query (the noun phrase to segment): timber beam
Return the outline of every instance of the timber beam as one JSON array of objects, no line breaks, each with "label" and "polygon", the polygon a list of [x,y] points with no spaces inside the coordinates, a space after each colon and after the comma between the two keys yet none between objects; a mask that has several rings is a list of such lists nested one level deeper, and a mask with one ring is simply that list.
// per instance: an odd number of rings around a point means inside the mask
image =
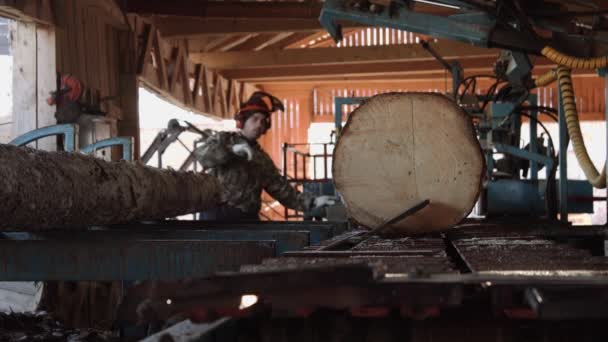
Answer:
[{"label": "timber beam", "polygon": [[[154,18],[153,22],[161,32],[162,36],[168,38],[198,38],[211,35],[265,33],[300,32],[313,32],[323,30],[319,22],[318,18],[285,18],[281,17],[265,18],[199,18],[168,16]],[[346,22],[342,26],[347,28],[354,27],[362,27],[361,24]]]},{"label": "timber beam", "polygon": [[[202,63],[208,68],[221,70],[226,69],[273,68],[288,66],[295,66],[338,65],[359,63],[396,62],[424,60],[436,60],[419,44],[355,47],[302,49],[270,50],[253,52],[247,51],[190,53],[190,59],[196,63]],[[487,57],[496,57],[499,50],[475,47],[470,45],[451,41],[442,41],[430,44],[437,53],[447,59],[457,59]]]},{"label": "timber beam", "polygon": [[255,87],[223,77],[200,63],[194,63],[189,60],[186,40],[179,40],[170,42],[162,38],[157,28],[149,22],[135,16],[131,19],[138,38],[137,54],[138,58],[137,67],[139,80],[148,88],[158,93],[167,100],[181,107],[191,111],[221,118],[229,118],[236,112],[240,103],[244,102],[256,89]]},{"label": "timber beam", "polygon": [[190,17],[225,18],[275,18],[279,17],[286,18],[300,18],[317,19],[320,13],[322,7],[322,3],[312,2],[260,2],[252,1],[244,2],[185,0],[176,0],[172,1],[160,0],[126,0],[124,8],[129,14],[148,15],[169,15]]},{"label": "timber beam", "polygon": [[11,18],[11,19],[29,22],[36,22],[45,25],[53,25],[55,22],[51,0],[0,0],[0,16]]},{"label": "timber beam", "polygon": [[[439,78],[445,78],[446,70],[435,61],[424,61],[388,62],[383,62],[364,64],[327,65],[300,67],[263,68],[241,69],[231,69],[220,71],[226,77],[244,82],[271,83],[283,80],[298,81],[312,80],[321,81],[334,80],[379,79],[383,80],[394,79]],[[459,62],[468,73],[491,73],[496,59],[495,57],[481,57],[462,60]],[[544,58],[535,65],[535,70],[548,70],[556,65]]]}]

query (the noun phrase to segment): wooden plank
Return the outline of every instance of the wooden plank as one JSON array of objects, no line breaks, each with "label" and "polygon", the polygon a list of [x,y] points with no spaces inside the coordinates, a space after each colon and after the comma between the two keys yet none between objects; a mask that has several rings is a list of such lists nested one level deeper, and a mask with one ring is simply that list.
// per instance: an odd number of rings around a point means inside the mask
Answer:
[{"label": "wooden plank", "polygon": [[[259,51],[255,52],[247,51],[210,52],[204,53],[190,53],[190,59],[197,63],[204,63],[208,68],[221,69],[237,69],[286,66],[334,64],[357,63],[372,63],[380,61],[387,62],[414,60],[436,60],[421,45],[417,44],[403,45],[358,47],[303,49],[293,49],[278,51]],[[447,59],[452,58],[464,58],[486,56],[497,56],[498,51],[494,49],[484,49],[461,43],[448,41],[442,41],[438,43],[432,43],[431,46],[442,56]]]},{"label": "wooden plank", "polygon": [[75,63],[76,67],[76,77],[82,81],[85,88],[89,87],[92,83],[91,76],[87,68],[89,64],[95,65],[90,61],[88,61],[87,56],[88,46],[87,42],[96,38],[93,37],[87,37],[88,30],[91,26],[86,22],[85,13],[85,8],[84,3],[88,1],[77,0],[79,1],[73,1],[74,10],[73,25],[72,27],[74,35],[68,39],[74,39],[75,43],[75,55],[76,59]]},{"label": "wooden plank", "polygon": [[64,14],[65,21],[59,24],[65,27],[66,35],[66,39],[67,45],[60,48],[67,52],[66,69],[61,71],[64,73],[77,74],[78,72],[78,57],[76,49],[76,40],[77,40],[74,22],[75,12],[75,0],[65,0],[63,10],[57,9]]},{"label": "wooden plank", "polygon": [[50,11],[51,5],[50,0],[0,0],[0,16],[7,17],[19,21],[39,23],[45,25],[52,25],[56,22],[51,9]]},{"label": "wooden plank", "polygon": [[263,34],[259,34],[256,36],[251,38],[245,42],[231,49],[231,51],[257,51],[266,46],[270,44],[268,43],[277,37],[277,33],[265,33]]},{"label": "wooden plank", "polygon": [[145,66],[150,63],[151,54],[150,53],[150,48],[153,43],[155,35],[155,31],[152,25],[143,24],[141,32],[137,31],[139,36],[142,37],[143,44],[138,45],[138,57],[137,61],[138,69],[137,73],[140,74],[144,73]]},{"label": "wooden plank", "polygon": [[[261,18],[244,18],[240,17],[230,18],[203,18],[181,17],[155,17],[154,22],[165,38],[180,38],[197,39],[209,36],[232,34],[271,33],[294,32],[311,32],[322,31],[323,29],[319,22],[318,18],[294,19],[281,17]],[[363,25],[357,23],[347,22],[344,27],[360,27]]]},{"label": "wooden plank", "polygon": [[154,54],[157,67],[156,68],[161,87],[167,88],[169,85],[169,81],[167,67],[166,62],[164,57],[165,49],[160,36],[159,32],[153,27],[154,31],[155,31],[154,35],[153,44]]},{"label": "wooden plank", "polygon": [[[56,41],[55,36],[55,29],[52,27],[41,27],[39,26],[36,31],[37,41],[36,47],[37,59],[37,98],[37,128],[45,127],[56,124],[55,111],[55,106],[50,106],[46,101],[52,91],[55,91],[57,87]],[[57,145],[55,136],[40,140],[37,148],[48,151],[56,151]]]},{"label": "wooden plank", "polygon": [[211,89],[213,75],[207,68],[203,66],[202,85],[205,112],[211,113],[212,99],[212,87]]},{"label": "wooden plank", "polygon": [[127,0],[125,6],[125,12],[143,15],[167,15],[193,17],[218,18],[299,18],[318,19],[322,7],[322,3],[310,2],[228,2],[175,0],[170,2],[163,0]]},{"label": "wooden plank", "polygon": [[100,59],[101,43],[99,39],[97,27],[98,23],[97,12],[95,8],[82,7],[81,12],[83,29],[82,43],[83,53],[80,57],[81,66],[81,70],[85,72],[87,81],[84,86],[90,90],[92,97],[91,102],[94,106],[98,100],[96,95],[101,89],[100,85],[101,71],[101,63]]},{"label": "wooden plank", "polygon": [[[108,65],[108,70],[107,74],[108,80],[108,92],[107,96],[114,96],[118,95],[118,83],[117,78],[120,71],[118,62],[119,58],[118,45],[118,36],[115,28],[107,24],[105,28],[106,32],[105,34],[112,43],[108,45],[107,55]],[[116,101],[109,101],[109,106],[108,116],[116,118],[118,113],[115,111],[120,109],[114,105]]]},{"label": "wooden plank", "polygon": [[[68,73],[67,69],[69,64],[69,55],[66,50],[68,44],[67,39],[67,32],[64,24],[65,20],[65,11],[55,11],[56,15],[56,20],[57,24],[55,28],[56,42],[56,54],[57,70],[59,74],[64,73]],[[58,0],[53,3],[58,8],[65,8],[66,0]]]},{"label": "wooden plank", "polygon": [[116,44],[116,42],[112,40],[112,36],[107,34],[106,28],[107,24],[101,11],[97,11],[98,15],[98,19],[96,27],[96,30],[99,43],[99,65],[100,97],[106,97],[111,95],[111,91],[109,87],[109,74],[115,72],[115,70],[110,69],[110,65],[108,57],[108,53],[112,44]]},{"label": "wooden plank", "polygon": [[118,124],[118,135],[123,136],[130,136],[134,138],[135,143],[133,156],[136,160],[140,158],[140,140],[139,117],[139,79],[135,62],[136,50],[136,38],[130,31],[121,31],[119,34],[119,51],[120,55],[125,57],[119,79],[119,87],[118,92],[120,96],[119,102],[121,110],[122,117]]},{"label": "wooden plank", "polygon": [[[308,66],[295,66],[268,68],[230,69],[221,71],[222,76],[232,79],[251,82],[259,82],[268,80],[289,79],[318,79],[336,77],[369,76],[404,75],[445,74],[445,69],[434,60],[414,60],[416,61],[386,62],[382,62],[359,64],[320,65]],[[489,70],[495,61],[495,57],[480,57],[461,60],[461,64],[466,70],[470,69],[475,70]]]},{"label": "wooden plank", "polygon": [[37,128],[37,99],[36,73],[37,69],[36,56],[36,24],[14,21],[10,25],[11,34],[13,38],[11,42],[11,48],[13,56],[13,88],[12,92],[13,100],[13,115],[12,136],[16,137]]},{"label": "wooden plank", "polygon": [[296,33],[293,32],[283,32],[276,35],[265,43],[259,46],[256,50],[261,50],[275,45],[286,40],[291,37]]},{"label": "wooden plank", "polygon": [[248,35],[239,36],[230,41],[226,42],[226,44],[223,44],[211,51],[216,51],[223,52],[228,51],[233,48],[242,44],[255,37],[256,34],[246,34]]}]

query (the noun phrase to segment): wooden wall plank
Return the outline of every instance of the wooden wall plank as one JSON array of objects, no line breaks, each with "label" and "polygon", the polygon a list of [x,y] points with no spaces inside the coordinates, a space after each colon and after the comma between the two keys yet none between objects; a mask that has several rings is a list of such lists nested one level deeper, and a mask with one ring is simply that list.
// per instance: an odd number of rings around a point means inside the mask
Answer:
[{"label": "wooden wall plank", "polygon": [[[57,76],[56,72],[57,68],[56,59],[56,46],[55,29],[52,27],[47,27],[39,26],[36,31],[37,41],[36,47],[37,55],[37,128],[45,127],[56,124],[55,111],[55,107],[49,105],[46,101],[52,91],[56,91]],[[38,148],[47,151],[55,151],[57,148],[56,137],[50,137],[38,141]]]},{"label": "wooden wall plank", "polygon": [[13,114],[12,137],[16,137],[37,128],[37,97],[36,74],[37,70],[36,55],[36,24],[13,21],[10,25],[11,34],[13,38],[11,42],[11,49],[13,56]]}]

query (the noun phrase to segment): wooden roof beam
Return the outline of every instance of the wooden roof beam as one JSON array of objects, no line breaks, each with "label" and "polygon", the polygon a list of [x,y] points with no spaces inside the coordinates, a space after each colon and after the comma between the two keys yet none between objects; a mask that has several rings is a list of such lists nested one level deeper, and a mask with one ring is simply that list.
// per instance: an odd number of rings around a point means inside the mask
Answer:
[{"label": "wooden roof beam", "polygon": [[[408,44],[406,45],[393,45],[358,47],[295,49],[279,50],[266,50],[255,52],[196,53],[190,53],[190,59],[197,63],[201,63],[210,68],[217,69],[274,68],[282,66],[303,66],[337,64],[362,63],[413,60],[435,60],[420,44]],[[431,43],[434,49],[445,58],[464,58],[486,56],[497,56],[498,50],[481,48],[457,42],[447,41],[442,41],[437,43]]]},{"label": "wooden roof beam", "polygon": [[[213,35],[236,34],[265,33],[298,32],[313,32],[323,30],[317,18],[292,19],[279,17],[271,18],[194,18],[169,16],[171,17],[154,17],[154,23],[162,33],[163,37],[172,38],[189,38],[189,39]],[[344,28],[357,27],[362,27],[361,24],[346,22],[342,24]]]},{"label": "wooden roof beam", "polygon": [[125,0],[124,10],[129,13],[144,15],[167,15],[191,17],[212,18],[275,18],[279,17],[286,18],[301,18],[314,19],[318,18],[322,7],[322,3],[316,2],[259,2],[253,1],[243,2],[188,0],[175,0],[171,1],[161,0]]},{"label": "wooden roof beam", "polygon": [[289,35],[283,38],[264,47],[263,50],[280,50],[284,49],[289,48],[295,44],[299,43],[304,39],[306,39],[313,34],[310,32],[290,32]]},{"label": "wooden roof beam", "polygon": [[268,33],[264,34],[259,34],[243,43],[230,49],[229,51],[258,51],[262,47],[268,45],[268,42],[276,38],[277,34],[275,33]]},{"label": "wooden roof beam", "polygon": [[[412,76],[427,77],[432,74],[445,75],[446,71],[437,61],[431,60],[409,60],[411,61],[363,63],[307,66],[290,66],[267,68],[234,69],[224,70],[219,72],[225,77],[246,82],[262,83],[283,80],[319,80],[340,79],[357,77],[382,78],[398,76]],[[487,57],[474,57],[458,60],[466,72],[490,72],[496,60],[495,56]],[[555,65],[544,58],[538,58],[534,70],[546,69]]]}]

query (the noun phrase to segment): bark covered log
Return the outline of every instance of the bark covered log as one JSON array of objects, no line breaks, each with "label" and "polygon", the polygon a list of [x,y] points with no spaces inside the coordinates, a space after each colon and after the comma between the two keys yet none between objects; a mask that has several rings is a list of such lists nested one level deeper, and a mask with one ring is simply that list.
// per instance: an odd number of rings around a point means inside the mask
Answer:
[{"label": "bark covered log", "polygon": [[108,162],[85,155],[73,153],[53,153],[0,144],[0,229],[22,229],[35,230],[62,227],[83,227],[89,225],[102,225],[135,221],[159,219],[178,216],[203,210],[216,204],[219,197],[219,185],[214,177],[205,174],[158,169],[131,162]]},{"label": "bark covered log", "polygon": [[402,235],[438,231],[451,227],[466,217],[473,207],[479,194],[484,166],[484,159],[470,119],[465,112],[452,101],[443,95],[427,93],[391,93],[376,96],[367,101],[351,114],[334,151],[333,177],[337,189],[344,199],[350,217],[365,226],[373,228],[394,217],[425,199],[430,199],[430,205],[414,215],[390,227],[385,233],[392,235]]}]

